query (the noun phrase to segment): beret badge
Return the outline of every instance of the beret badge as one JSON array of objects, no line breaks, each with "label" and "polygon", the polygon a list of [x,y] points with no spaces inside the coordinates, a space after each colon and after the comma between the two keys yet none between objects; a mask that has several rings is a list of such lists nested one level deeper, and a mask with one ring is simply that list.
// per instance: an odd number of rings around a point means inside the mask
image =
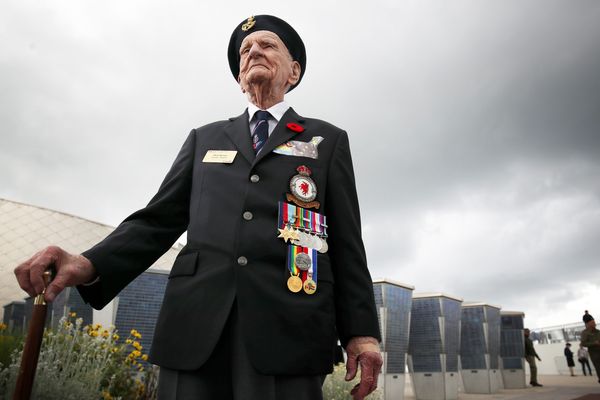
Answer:
[{"label": "beret badge", "polygon": [[242,25],[241,29],[245,32],[253,28],[256,22],[253,15],[247,19],[247,22]]}]

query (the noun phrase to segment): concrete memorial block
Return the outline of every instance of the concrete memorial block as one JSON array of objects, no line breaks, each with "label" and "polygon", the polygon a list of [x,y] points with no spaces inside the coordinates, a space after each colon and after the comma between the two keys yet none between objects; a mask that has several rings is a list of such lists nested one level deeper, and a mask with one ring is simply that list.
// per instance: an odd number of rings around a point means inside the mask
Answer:
[{"label": "concrete memorial block", "polygon": [[417,294],[413,296],[411,316],[408,362],[408,366],[412,377],[416,400],[453,400],[458,399],[459,378],[459,364],[458,360],[460,339],[460,324],[462,299],[439,293],[434,294]]},{"label": "concrete memorial block", "polygon": [[378,386],[383,388],[384,400],[402,400],[404,396],[406,360],[406,355],[408,347],[410,315],[411,311],[413,286],[385,279],[378,279],[373,281],[373,287],[382,336],[381,349],[383,355],[384,363]]},{"label": "concrete memorial block", "polygon": [[515,311],[501,311],[501,370],[505,389],[518,389],[527,387],[525,373],[524,337],[523,332],[524,326],[523,321],[525,316],[523,312]]},{"label": "concrete memorial block", "polygon": [[498,392],[503,386],[501,372],[499,367],[500,351],[500,307],[482,303],[470,303],[462,305],[461,326],[461,343],[460,350],[461,374],[465,393],[491,394]]}]

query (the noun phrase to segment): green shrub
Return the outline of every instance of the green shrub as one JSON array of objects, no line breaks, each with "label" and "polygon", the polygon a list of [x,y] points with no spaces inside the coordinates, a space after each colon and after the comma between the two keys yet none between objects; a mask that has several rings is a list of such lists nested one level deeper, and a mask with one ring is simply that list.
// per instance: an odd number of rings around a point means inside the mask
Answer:
[{"label": "green shrub", "polygon": [[[147,355],[142,353],[142,347],[137,340],[142,336],[133,329],[124,343],[118,344],[119,337],[112,327],[104,330],[100,324],[83,326],[81,317],[75,320],[75,314],[68,317],[63,317],[55,331],[49,329],[45,331],[32,393],[32,399],[41,400],[96,400],[100,398],[106,400],[135,400],[148,399],[147,395],[155,392],[154,388],[147,388],[147,383],[156,384],[156,370],[145,368],[142,361],[147,360]],[[11,362],[0,373],[0,400],[9,400],[12,395],[20,364],[22,349],[16,349],[11,356]]]},{"label": "green shrub", "polygon": [[13,351],[21,346],[23,341],[23,336],[20,334],[16,334],[7,332],[7,328],[6,324],[0,323],[0,369],[9,364],[11,355]]}]

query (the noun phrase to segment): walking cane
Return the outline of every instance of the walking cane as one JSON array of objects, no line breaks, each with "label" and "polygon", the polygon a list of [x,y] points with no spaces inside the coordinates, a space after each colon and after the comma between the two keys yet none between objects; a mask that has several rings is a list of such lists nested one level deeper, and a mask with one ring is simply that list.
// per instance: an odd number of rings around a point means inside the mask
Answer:
[{"label": "walking cane", "polygon": [[43,275],[45,289],[44,287],[43,292],[35,297],[31,319],[23,350],[20,368],[12,400],[29,400],[31,395],[36,370],[43,336],[47,311],[47,304],[44,299],[44,294],[52,278],[52,274],[51,270],[46,270]]}]

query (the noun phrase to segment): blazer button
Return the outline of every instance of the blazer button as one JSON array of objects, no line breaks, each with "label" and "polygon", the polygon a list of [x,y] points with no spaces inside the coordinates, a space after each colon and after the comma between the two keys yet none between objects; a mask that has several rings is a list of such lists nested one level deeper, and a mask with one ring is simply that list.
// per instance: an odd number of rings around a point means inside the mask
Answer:
[{"label": "blazer button", "polygon": [[247,211],[243,213],[243,216],[244,220],[249,221],[253,219],[253,214],[251,212]]},{"label": "blazer button", "polygon": [[255,174],[254,174],[250,177],[250,181],[253,183],[258,183],[260,179],[259,175]]},{"label": "blazer button", "polygon": [[240,266],[244,266],[247,265],[248,261],[246,257],[242,256],[238,258],[237,261]]}]

